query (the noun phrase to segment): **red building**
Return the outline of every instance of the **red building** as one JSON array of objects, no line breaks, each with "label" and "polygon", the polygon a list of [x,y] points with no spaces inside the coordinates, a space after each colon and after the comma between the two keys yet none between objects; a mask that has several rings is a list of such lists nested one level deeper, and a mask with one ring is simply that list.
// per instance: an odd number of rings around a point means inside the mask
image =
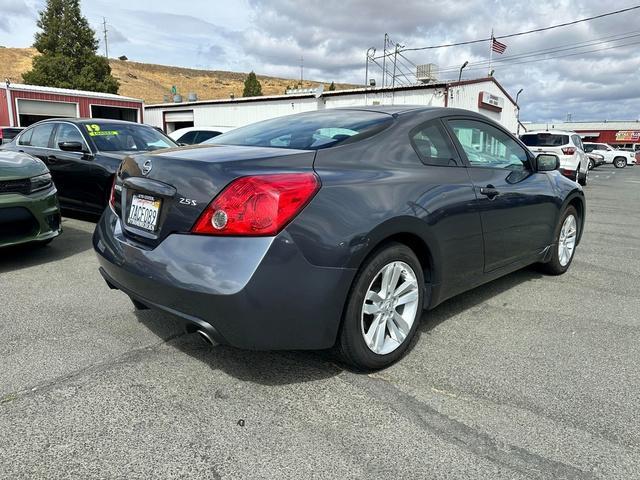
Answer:
[{"label": "red building", "polygon": [[142,100],[110,94],[66,89],[17,84],[0,84],[0,126],[7,126],[26,127],[38,121],[50,118],[102,118],[124,120],[143,123],[143,104]]}]

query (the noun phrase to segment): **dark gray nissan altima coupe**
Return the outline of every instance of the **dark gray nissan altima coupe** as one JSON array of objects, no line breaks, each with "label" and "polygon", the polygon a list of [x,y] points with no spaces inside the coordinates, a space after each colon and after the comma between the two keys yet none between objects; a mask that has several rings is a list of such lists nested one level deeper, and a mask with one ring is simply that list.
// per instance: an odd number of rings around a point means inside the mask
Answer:
[{"label": "dark gray nissan altima coupe", "polygon": [[458,109],[397,106],[322,110],[268,120],[231,131],[199,146],[171,149],[126,158],[117,171],[108,208],[96,228],[93,241],[100,263],[100,271],[109,286],[128,294],[137,308],[156,308],[184,318],[190,331],[197,331],[207,340],[247,349],[323,349],[335,346],[346,362],[364,371],[386,367],[405,353],[417,329],[423,309],[431,309],[448,298],[536,262],[551,274],[562,274],[569,268],[585,222],[585,201],[581,186],[559,174],[557,155],[534,155],[502,126],[480,114]]}]

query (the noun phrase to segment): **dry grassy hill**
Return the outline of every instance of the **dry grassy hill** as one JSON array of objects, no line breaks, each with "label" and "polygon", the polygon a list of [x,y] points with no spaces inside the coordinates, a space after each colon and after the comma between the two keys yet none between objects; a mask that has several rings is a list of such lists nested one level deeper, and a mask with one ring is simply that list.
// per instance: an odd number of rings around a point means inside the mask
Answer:
[{"label": "dry grassy hill", "polygon": [[[233,93],[236,97],[241,97],[246,73],[220,71],[200,70],[111,59],[110,63],[113,75],[121,82],[119,94],[131,97],[140,98],[149,104],[162,102],[165,95],[170,95],[170,88],[175,85],[186,101],[189,92],[196,92],[200,100],[208,99],[227,98]],[[8,78],[15,83],[22,83],[22,74],[31,69],[32,58],[38,53],[33,48],[0,48],[0,80]],[[258,75],[264,95],[272,95],[283,94],[287,86],[295,87],[298,80],[262,76]],[[317,87],[320,82],[304,81],[304,88]],[[354,85],[336,84],[336,89],[351,88]],[[325,83],[327,89],[330,83]]]}]

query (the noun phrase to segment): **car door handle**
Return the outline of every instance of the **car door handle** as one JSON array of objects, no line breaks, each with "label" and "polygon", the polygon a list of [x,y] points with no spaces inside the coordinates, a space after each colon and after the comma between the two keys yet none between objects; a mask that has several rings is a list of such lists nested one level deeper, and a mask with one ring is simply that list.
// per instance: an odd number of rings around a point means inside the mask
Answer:
[{"label": "car door handle", "polygon": [[492,199],[499,195],[500,192],[491,185],[487,185],[486,187],[482,187],[480,188],[480,192],[481,194],[486,196],[490,199]]},{"label": "car door handle", "polygon": [[47,163],[55,164],[57,161],[57,157],[53,155],[51,155],[47,157]]}]

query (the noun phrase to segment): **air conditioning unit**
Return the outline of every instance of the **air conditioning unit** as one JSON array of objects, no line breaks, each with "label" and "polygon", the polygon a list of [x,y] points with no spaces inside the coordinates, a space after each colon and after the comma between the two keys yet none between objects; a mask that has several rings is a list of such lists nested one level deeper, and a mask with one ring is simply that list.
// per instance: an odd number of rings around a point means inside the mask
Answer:
[{"label": "air conditioning unit", "polygon": [[431,63],[427,64],[417,65],[416,69],[416,74],[418,81],[425,83],[433,82],[437,80],[437,75],[438,65]]}]

